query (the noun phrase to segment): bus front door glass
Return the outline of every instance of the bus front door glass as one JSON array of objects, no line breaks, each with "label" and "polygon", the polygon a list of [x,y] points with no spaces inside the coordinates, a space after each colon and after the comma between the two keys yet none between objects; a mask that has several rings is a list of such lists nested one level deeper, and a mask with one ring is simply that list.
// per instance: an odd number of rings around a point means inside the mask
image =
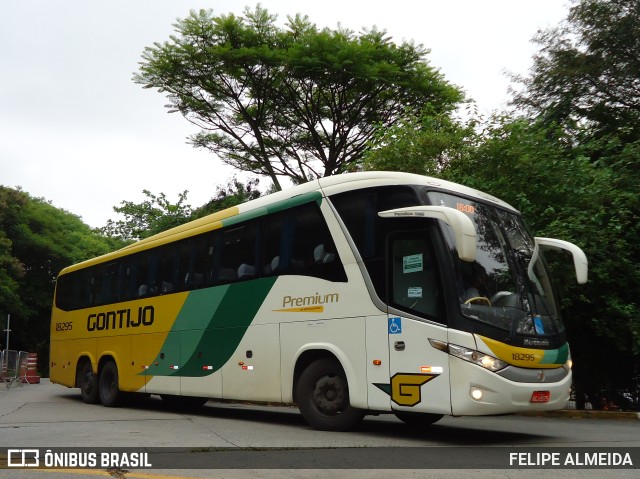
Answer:
[{"label": "bus front door glass", "polygon": [[429,339],[447,342],[447,329],[444,324],[440,282],[434,254],[427,232],[423,231],[390,234],[388,243],[389,253],[388,301],[389,306],[388,329],[390,360],[390,393],[393,409],[398,411],[422,413],[451,414],[448,355],[429,346]]}]

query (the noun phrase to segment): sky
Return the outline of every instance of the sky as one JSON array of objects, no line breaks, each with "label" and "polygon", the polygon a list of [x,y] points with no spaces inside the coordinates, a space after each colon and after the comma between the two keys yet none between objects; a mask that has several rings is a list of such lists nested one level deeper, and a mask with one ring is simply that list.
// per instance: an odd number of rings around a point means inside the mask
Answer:
[{"label": "sky", "polygon": [[[176,19],[186,17],[191,9],[212,9],[215,14],[240,13],[248,6],[253,8],[257,1],[215,0],[23,0],[0,3],[0,185],[16,187],[81,217],[89,226],[100,227],[119,216],[112,209],[123,201],[142,202],[144,189],[165,194],[175,203],[180,192],[188,190],[188,203],[197,208],[213,197],[217,186],[226,184],[235,171],[208,152],[196,149],[187,143],[187,137],[198,130],[179,114],[168,114],[164,95],[133,83],[144,48],[169,39]],[[259,2],[284,24],[288,15],[305,14],[319,27],[337,28],[338,24],[358,32],[374,26],[387,31],[395,42],[412,41],[432,50],[428,57],[431,66],[438,69],[448,81],[462,88],[483,114],[502,109],[508,99],[508,73],[526,74],[538,47],[530,41],[538,30],[556,26],[568,14],[568,0],[400,0],[325,0],[318,2],[263,0]]]}]

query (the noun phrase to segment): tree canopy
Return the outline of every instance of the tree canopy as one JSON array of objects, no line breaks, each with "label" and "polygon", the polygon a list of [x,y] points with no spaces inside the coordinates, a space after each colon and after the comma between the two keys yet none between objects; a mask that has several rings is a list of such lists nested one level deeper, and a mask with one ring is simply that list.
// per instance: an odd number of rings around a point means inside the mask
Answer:
[{"label": "tree canopy", "polygon": [[279,176],[289,177],[295,183],[348,171],[361,157],[372,141],[377,127],[390,127],[403,118],[407,111],[429,105],[437,113],[451,112],[464,97],[460,90],[446,81],[427,61],[428,49],[407,42],[397,45],[383,31],[373,28],[360,34],[344,29],[320,29],[303,16],[289,17],[285,27],[277,26],[277,17],[258,5],[254,10],[246,9],[243,15],[215,15],[210,11],[193,11],[175,24],[176,34],[167,41],[145,49],[139,72],[134,77],[135,82],[167,94],[171,111],[177,111],[202,130],[190,138],[193,145],[213,151],[225,162],[241,170],[270,177],[276,189],[280,189]]},{"label": "tree canopy", "polygon": [[145,189],[143,193],[147,199],[140,203],[123,200],[120,206],[113,206],[114,212],[124,215],[124,219],[118,220],[109,219],[105,227],[101,228],[101,232],[108,237],[116,237],[126,241],[139,240],[179,225],[189,220],[193,212],[191,205],[186,204],[188,191],[184,191],[178,195],[178,201],[173,205],[164,192],[156,195]]},{"label": "tree canopy", "polygon": [[11,314],[12,343],[17,349],[36,351],[46,358],[48,354],[49,320],[56,277],[60,270],[69,265],[117,249],[123,245],[120,241],[103,237],[88,226],[77,216],[53,206],[44,199],[32,197],[23,191],[0,186],[0,317],[4,323],[7,314]]},{"label": "tree canopy", "polygon": [[514,96],[513,105],[525,109],[531,114],[543,118],[546,123],[556,123],[572,129],[577,123],[601,135],[613,133],[628,142],[640,140],[640,132],[637,127],[640,121],[640,4],[637,0],[582,0],[571,8],[568,16],[559,26],[538,33],[534,40],[540,47],[529,75],[513,78],[525,87]]},{"label": "tree canopy", "polygon": [[127,241],[143,239],[187,222],[259,197],[262,193],[257,189],[258,179],[248,180],[244,183],[234,176],[228,182],[226,186],[217,186],[215,196],[201,207],[194,208],[187,203],[188,190],[184,191],[178,195],[178,201],[172,204],[165,193],[154,194],[147,190],[143,190],[146,199],[140,203],[129,201],[122,201],[120,206],[114,206],[114,211],[124,216],[124,219],[114,220],[108,220],[107,225],[99,230],[107,237],[112,237]]}]

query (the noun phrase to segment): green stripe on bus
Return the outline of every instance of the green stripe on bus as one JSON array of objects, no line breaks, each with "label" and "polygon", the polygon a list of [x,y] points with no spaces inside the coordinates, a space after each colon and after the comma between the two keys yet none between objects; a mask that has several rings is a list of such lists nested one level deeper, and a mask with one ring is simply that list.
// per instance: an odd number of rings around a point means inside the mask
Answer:
[{"label": "green stripe on bus", "polygon": [[[190,292],[188,297],[161,349],[165,353],[164,364],[178,364],[177,370],[164,369],[154,374],[160,376],[177,376],[200,377],[212,374],[218,370],[230,359],[274,284],[277,278],[272,277]],[[160,354],[155,361],[160,361]],[[177,357],[180,354],[182,361]]]},{"label": "green stripe on bus", "polygon": [[544,355],[539,364],[563,364],[567,361],[569,354],[569,348],[566,342],[563,346],[558,349],[552,350],[545,350]]},{"label": "green stripe on bus", "polygon": [[322,194],[318,191],[311,192],[295,196],[286,200],[281,201],[268,206],[257,208],[222,220],[223,227],[229,226],[268,214],[276,213],[300,205],[314,201],[320,202],[322,199]]}]

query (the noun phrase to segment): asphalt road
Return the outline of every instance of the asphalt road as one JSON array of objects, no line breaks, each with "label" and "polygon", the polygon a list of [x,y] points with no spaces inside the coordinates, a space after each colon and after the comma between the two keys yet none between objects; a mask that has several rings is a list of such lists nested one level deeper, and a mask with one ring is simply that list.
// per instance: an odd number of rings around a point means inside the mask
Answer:
[{"label": "asphalt road", "polygon": [[[179,411],[169,408],[158,397],[119,408],[83,404],[76,389],[68,389],[43,380],[41,384],[7,389],[0,384],[0,464],[9,449],[33,448],[69,453],[99,454],[112,448],[132,448],[124,452],[148,453],[154,463],[151,469],[127,469],[126,464],[108,471],[104,469],[0,469],[0,477],[49,479],[102,477],[160,479],[226,477],[290,477],[309,478],[333,476],[343,477],[460,477],[466,470],[478,477],[548,477],[550,472],[556,477],[601,478],[605,470],[580,467],[558,467],[550,471],[542,466],[553,466],[552,457],[538,455],[557,451],[562,462],[577,451],[597,451],[603,448],[622,457],[629,451],[634,468],[640,467],[640,421],[628,418],[608,419],[520,416],[445,418],[427,430],[412,430],[392,416],[368,417],[357,430],[345,433],[315,431],[308,427],[296,409],[291,407],[219,403],[211,401],[199,410]],[[634,469],[612,469],[605,472],[610,477],[638,477]],[[514,451],[526,455],[511,456]]]}]

